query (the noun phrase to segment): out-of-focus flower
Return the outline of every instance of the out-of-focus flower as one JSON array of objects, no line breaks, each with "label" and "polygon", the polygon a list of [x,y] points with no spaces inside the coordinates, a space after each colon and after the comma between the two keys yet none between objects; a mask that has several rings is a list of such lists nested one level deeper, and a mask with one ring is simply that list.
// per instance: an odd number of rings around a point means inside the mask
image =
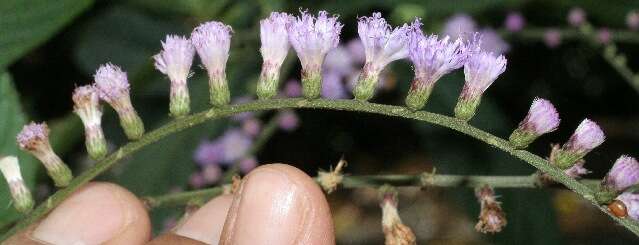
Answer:
[{"label": "out-of-focus flower", "polygon": [[295,80],[290,80],[285,84],[284,91],[284,95],[291,98],[300,97],[302,94],[302,87],[299,81]]},{"label": "out-of-focus flower", "polygon": [[597,35],[597,40],[602,44],[606,44],[610,43],[612,36],[612,35],[609,29],[607,28],[602,28],[598,30]]},{"label": "out-of-focus flower", "polygon": [[338,21],[336,16],[330,17],[326,11],[320,11],[316,17],[304,11],[300,15],[287,26],[289,41],[295,50],[302,65],[302,79],[303,93],[306,98],[312,99],[320,97],[321,87],[321,70],[324,59],[327,53],[338,45],[339,41],[339,36],[343,25]]},{"label": "out-of-focus flower", "polygon": [[196,162],[197,163],[202,166],[211,165],[215,165],[223,161],[224,157],[224,146],[218,141],[202,141],[196,149],[193,157]]},{"label": "out-of-focus flower", "polygon": [[93,86],[86,85],[84,86],[78,87],[74,90],[72,98],[74,103],[74,113],[79,116],[83,123],[85,130],[85,146],[90,156],[94,159],[98,160],[104,157],[107,152],[107,146],[101,124],[101,120],[102,112],[98,95]]},{"label": "out-of-focus flower", "polygon": [[219,165],[214,164],[212,165],[206,165],[202,170],[201,175],[203,179],[206,184],[213,184],[219,181],[222,176],[222,170]]},{"label": "out-of-focus flower", "polygon": [[222,144],[224,148],[223,161],[220,162],[226,164],[231,164],[243,157],[244,157],[250,148],[253,142],[250,136],[247,135],[239,129],[229,129],[223,134],[219,140]]},{"label": "out-of-focus flower", "polygon": [[225,70],[227,61],[229,56],[230,44],[232,29],[231,27],[220,22],[214,21],[210,21],[201,24],[192,31],[190,39],[207,71],[209,77],[210,97],[211,104],[215,106],[222,106],[228,104],[230,100],[230,93],[228,87]]},{"label": "out-of-focus flower", "polygon": [[504,25],[507,30],[511,32],[517,32],[521,31],[524,27],[526,23],[525,19],[521,13],[519,12],[510,12],[507,16],[504,22]]},{"label": "out-of-focus flower", "polygon": [[278,117],[278,124],[281,129],[285,131],[292,131],[296,129],[299,125],[299,119],[296,113],[292,110],[283,110],[277,115]]},{"label": "out-of-focus flower", "polygon": [[499,202],[496,201],[496,197],[493,189],[489,186],[484,186],[476,189],[475,193],[481,205],[481,209],[478,222],[475,227],[476,230],[483,233],[495,233],[499,232],[507,225],[507,221],[504,213]]},{"label": "out-of-focus flower", "polygon": [[351,57],[354,62],[363,63],[365,62],[366,56],[365,50],[363,44],[359,39],[355,38],[347,42],[346,47]]},{"label": "out-of-focus flower", "polygon": [[[242,122],[248,119],[253,118],[254,114],[253,112],[242,112],[231,116],[231,119],[235,121]],[[249,96],[240,96],[242,97],[238,97],[234,98],[232,104],[236,105],[243,104],[253,101],[253,100],[254,99]]]},{"label": "out-of-focus flower", "polygon": [[263,64],[259,82],[257,86],[257,94],[259,98],[264,99],[270,98],[276,94],[279,83],[279,77],[280,69],[290,47],[286,27],[293,18],[292,16],[286,13],[272,12],[269,17],[260,21],[260,36],[262,45],[260,49],[263,59]]},{"label": "out-of-focus flower", "polygon": [[198,189],[205,186],[206,184],[206,182],[202,173],[198,172],[194,172],[196,173],[192,173],[189,178],[189,185],[193,187],[194,188]]},{"label": "out-of-focus flower", "polygon": [[482,95],[487,88],[494,82],[497,77],[505,71],[507,62],[506,58],[502,55],[497,56],[492,53],[491,54],[483,51],[471,54],[464,66],[465,83],[455,108],[455,116],[460,119],[466,121],[470,120],[475,114],[475,112],[481,100]]},{"label": "out-of-focus flower", "polygon": [[158,54],[154,56],[156,70],[157,69],[168,76],[171,83],[170,90],[170,111],[171,115],[177,117],[187,115],[190,111],[190,99],[187,84],[187,80],[190,74],[190,69],[195,53],[195,49],[190,40],[182,36],[168,35],[162,44],[163,50]]},{"label": "out-of-focus flower", "polygon": [[562,147],[554,146],[550,158],[551,163],[562,169],[568,169],[576,162],[592,150],[603,143],[605,139],[605,135],[599,126],[594,122],[588,119],[584,119],[577,128],[571,137]]},{"label": "out-of-focus flower", "polygon": [[341,75],[338,73],[329,71],[329,72],[324,73],[323,77],[322,90],[322,96],[326,98],[333,99],[343,99],[347,97],[346,89]]},{"label": "out-of-focus flower", "polygon": [[337,73],[341,76],[345,76],[354,72],[355,71],[353,58],[349,52],[345,47],[340,45],[328,52],[326,56],[325,61],[323,66],[323,70],[324,74],[327,72]]},{"label": "out-of-focus flower", "polygon": [[525,148],[537,138],[542,135],[556,130],[560,122],[559,114],[554,106],[550,101],[543,99],[535,98],[526,117],[520,123],[517,129],[515,129],[509,138],[510,142],[514,144],[518,148],[522,149]]},{"label": "out-of-focus flower", "polygon": [[473,36],[476,31],[477,33],[477,25],[473,18],[466,14],[457,14],[447,19],[442,32],[444,36],[448,36],[454,40],[458,38],[462,38],[464,40],[470,40]]},{"label": "out-of-focus flower", "polygon": [[552,28],[551,29],[547,29],[544,33],[543,39],[546,46],[550,48],[554,48],[558,47],[561,43],[561,33],[558,29]]},{"label": "out-of-focus flower", "polygon": [[15,156],[5,156],[0,158],[0,171],[6,180],[13,200],[13,204],[17,211],[23,213],[28,213],[33,209],[34,203],[31,192],[26,185],[22,177],[18,160]]},{"label": "out-of-focus flower", "polygon": [[633,10],[628,13],[626,17],[626,24],[630,30],[639,30],[639,11],[635,10]]},{"label": "out-of-focus flower", "polygon": [[568,15],[567,18],[568,23],[573,26],[576,27],[580,26],[585,23],[586,19],[586,12],[582,9],[578,7],[575,7],[570,10]]},{"label": "out-of-focus flower", "polygon": [[618,192],[622,192],[626,189],[634,185],[639,183],[639,163],[634,157],[623,155],[617,159],[612,167],[605,177],[602,183],[604,188]]},{"label": "out-of-focus flower", "polygon": [[119,67],[110,63],[108,63],[99,67],[99,68],[94,75],[95,86],[100,98],[109,104],[118,114],[120,119],[120,123],[124,130],[127,137],[133,140],[139,139],[144,133],[144,125],[133,106],[130,99],[129,84],[126,73]]},{"label": "out-of-focus flower", "polygon": [[258,164],[257,159],[254,157],[244,157],[246,158],[242,158],[239,162],[239,168],[241,172],[245,174],[249,172],[255,168]]},{"label": "out-of-focus flower", "polygon": [[49,129],[46,123],[36,123],[32,122],[24,126],[22,130],[17,136],[17,143],[21,149],[30,153],[42,162],[46,169],[49,176],[53,179],[56,186],[61,187],[66,187],[73,177],[71,171],[68,167],[58,156],[53,150],[49,141]]},{"label": "out-of-focus flower", "polygon": [[504,54],[510,50],[510,45],[494,30],[490,28],[484,28],[479,32],[481,37],[481,50],[487,52],[491,52],[497,54]]},{"label": "out-of-focus flower", "polygon": [[243,121],[242,124],[242,131],[246,134],[252,137],[253,137],[257,136],[260,132],[262,127],[262,125],[261,121],[255,118],[250,118],[248,119]]}]

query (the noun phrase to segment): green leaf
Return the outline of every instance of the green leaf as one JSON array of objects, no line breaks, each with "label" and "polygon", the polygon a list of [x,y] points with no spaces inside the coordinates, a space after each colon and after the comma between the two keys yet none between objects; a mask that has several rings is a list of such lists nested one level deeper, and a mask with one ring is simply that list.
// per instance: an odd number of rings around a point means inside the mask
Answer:
[{"label": "green leaf", "polygon": [[0,29],[2,33],[0,36],[0,69],[3,69],[18,59],[30,50],[44,42],[92,4],[94,0],[2,0],[0,3]]},{"label": "green leaf", "polygon": [[[15,140],[17,134],[26,122],[26,118],[23,112],[16,92],[9,74],[5,72],[0,72],[0,118],[2,118],[0,121],[0,155],[14,155],[19,157],[23,177],[31,189],[33,189],[35,182],[37,161],[34,158],[19,150]],[[0,227],[1,227],[17,219],[19,215],[12,206],[11,199],[6,181],[2,178],[0,182]]]}]

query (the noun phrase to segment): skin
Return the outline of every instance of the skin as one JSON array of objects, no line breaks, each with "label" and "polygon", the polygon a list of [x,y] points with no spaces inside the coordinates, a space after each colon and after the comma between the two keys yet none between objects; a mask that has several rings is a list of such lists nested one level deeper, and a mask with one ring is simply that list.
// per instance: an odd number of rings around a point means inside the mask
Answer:
[{"label": "skin", "polygon": [[134,244],[152,244],[156,245],[171,244],[193,245],[200,244],[293,244],[327,245],[335,244],[334,229],[327,201],[319,186],[307,175],[298,169],[284,164],[261,165],[246,176],[236,194],[219,196],[211,200],[187,218],[170,232],[151,239],[151,225],[148,214],[140,200],[127,190],[114,184],[102,182],[93,182],[79,190],[54,210],[44,219],[24,232],[9,239],[5,244]]}]

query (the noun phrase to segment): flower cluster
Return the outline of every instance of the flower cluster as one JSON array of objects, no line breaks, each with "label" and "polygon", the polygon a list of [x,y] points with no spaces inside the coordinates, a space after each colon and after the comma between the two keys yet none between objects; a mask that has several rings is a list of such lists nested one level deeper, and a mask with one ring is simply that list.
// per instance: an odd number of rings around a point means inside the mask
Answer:
[{"label": "flower cluster", "polygon": [[46,123],[39,123],[32,122],[32,123],[25,125],[22,130],[17,136],[17,140],[18,144],[21,149],[30,153],[42,162],[46,169],[49,176],[53,179],[56,186],[60,187],[64,187],[68,185],[72,178],[71,170],[68,167],[53,150],[49,141],[49,129]]}]

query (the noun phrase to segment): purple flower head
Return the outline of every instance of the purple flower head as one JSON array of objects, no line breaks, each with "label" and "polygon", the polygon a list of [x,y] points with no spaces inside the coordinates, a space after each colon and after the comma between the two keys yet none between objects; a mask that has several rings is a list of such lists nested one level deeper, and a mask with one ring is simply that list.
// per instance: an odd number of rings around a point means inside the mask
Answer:
[{"label": "purple flower head", "polygon": [[210,165],[214,165],[220,163],[224,158],[224,147],[221,142],[217,141],[202,141],[196,149],[194,155],[194,159],[199,165],[203,166]]},{"label": "purple flower head", "polygon": [[306,11],[301,11],[301,16],[296,17],[287,27],[289,40],[296,52],[302,64],[303,70],[316,71],[320,70],[325,56],[331,49],[337,47],[341,30],[343,26],[338,20],[337,16],[330,17],[326,11],[319,11],[317,18]]},{"label": "purple flower head", "polygon": [[279,119],[278,123],[280,128],[285,131],[292,131],[296,129],[299,125],[299,119],[297,115],[294,111],[290,110],[284,110],[278,114]]},{"label": "purple flower head", "polygon": [[462,97],[466,99],[475,98],[479,96],[494,82],[497,77],[505,71],[507,62],[506,58],[502,55],[497,56],[492,53],[482,51],[480,52],[471,54],[464,66],[465,81],[466,81],[462,93]]},{"label": "purple flower head", "polygon": [[628,13],[626,17],[626,24],[630,30],[639,30],[639,11],[633,10]]},{"label": "purple flower head", "polygon": [[202,170],[201,175],[203,179],[206,184],[212,184],[218,182],[222,176],[222,170],[220,166],[218,165],[205,165]]},{"label": "purple flower head", "polygon": [[343,82],[343,77],[339,73],[335,72],[327,72],[323,74],[322,92],[321,92],[323,97],[331,99],[343,99],[347,97],[345,86]]},{"label": "purple flower head", "polygon": [[364,47],[366,56],[366,62],[373,70],[380,71],[389,63],[396,60],[408,57],[408,44],[410,40],[411,32],[419,30],[421,23],[417,18],[411,25],[405,24],[400,27],[392,28],[381,15],[381,13],[376,12],[370,17],[360,17],[358,23],[358,33]]},{"label": "purple flower head", "polygon": [[554,28],[550,29],[549,29],[544,32],[543,40],[547,47],[551,48],[555,48],[561,44],[561,32],[558,30]]},{"label": "purple flower head", "polygon": [[634,157],[623,155],[617,159],[612,167],[604,179],[603,185],[609,188],[620,192],[638,183],[639,183],[639,163]]},{"label": "purple flower head", "polygon": [[505,28],[509,31],[513,32],[517,32],[521,31],[524,27],[526,23],[526,22],[523,16],[520,12],[510,12],[507,16],[504,23]]},{"label": "purple flower head", "polygon": [[421,85],[432,85],[444,75],[463,66],[469,54],[468,49],[460,37],[453,41],[447,36],[441,39],[436,35],[425,36],[421,33],[415,32],[411,40],[409,56],[414,66],[415,76],[420,81],[427,83]]},{"label": "purple flower head", "polygon": [[560,121],[559,115],[556,109],[553,104],[549,101],[544,99],[539,98],[535,98],[526,117],[524,119],[520,124],[519,127],[523,131],[532,133],[536,135],[540,135],[548,133],[556,130],[559,125]]},{"label": "purple flower head", "polygon": [[510,45],[494,30],[490,28],[485,28],[480,31],[481,41],[481,50],[488,52],[491,52],[497,54],[503,54],[509,51]]},{"label": "purple flower head", "polygon": [[264,60],[267,65],[279,68],[282,64],[287,55],[290,45],[288,40],[288,36],[286,26],[293,20],[292,16],[286,13],[272,12],[269,17],[260,21],[260,36],[262,47],[261,45],[260,51]]},{"label": "purple flower head", "polygon": [[594,122],[588,119],[584,119],[579,125],[576,130],[566,143],[564,144],[562,148],[567,151],[579,154],[585,154],[603,143],[605,139],[605,135],[599,126]]},{"label": "purple flower head", "polygon": [[302,94],[302,87],[299,81],[295,80],[290,80],[285,84],[284,91],[284,95],[287,97],[295,98],[296,97],[300,97]]},{"label": "purple flower head", "polygon": [[45,122],[39,123],[31,122],[23,127],[22,131],[17,135],[17,141],[20,148],[30,151],[35,150],[37,151],[42,149],[44,145],[49,146],[49,128]]},{"label": "purple flower head", "polygon": [[578,7],[573,7],[569,12],[567,19],[570,25],[577,27],[583,24],[586,20],[586,14],[584,10]]},{"label": "purple flower head", "polygon": [[445,36],[449,36],[452,39],[456,39],[460,38],[464,40],[470,39],[475,32],[477,32],[477,25],[475,21],[474,21],[472,17],[466,14],[456,14],[447,20],[443,28],[442,34]]},{"label": "purple flower head", "polygon": [[347,75],[353,73],[355,69],[353,68],[354,63],[350,54],[346,48],[340,45],[334,49],[328,52],[325,58],[323,69],[324,72],[336,73],[340,75]]},{"label": "purple flower head", "polygon": [[229,54],[230,42],[232,31],[231,27],[220,22],[214,21],[210,21],[201,24],[192,31],[190,39],[198,54],[202,62],[209,74],[220,74],[224,72]]},{"label": "purple flower head", "polygon": [[72,98],[74,105],[74,111],[81,119],[84,123],[87,128],[98,126],[99,127],[101,123],[101,119],[102,113],[101,108],[99,102],[99,98],[98,94],[93,86],[89,85],[85,85],[76,88],[73,93]]},{"label": "purple flower head", "polygon": [[350,55],[354,61],[360,63],[364,63],[366,58],[366,55],[364,47],[361,41],[356,38],[355,39],[351,39],[346,45]]},{"label": "purple flower head", "polygon": [[571,167],[565,170],[564,169],[564,173],[571,177],[575,179],[578,179],[587,174],[591,172],[590,171],[584,167],[585,161],[579,161],[576,163]]},{"label": "purple flower head", "polygon": [[257,159],[254,158],[256,157],[246,157],[242,159],[241,159],[239,163],[239,167],[242,173],[246,174],[247,173],[254,169],[258,164]]},{"label": "purple flower head", "polygon": [[223,144],[224,154],[222,163],[231,164],[241,158],[246,154],[253,143],[251,137],[245,134],[242,130],[238,129],[230,129],[223,134],[219,140]]},{"label": "purple flower head", "polygon": [[597,41],[601,43],[602,44],[606,44],[610,43],[612,36],[612,35],[610,31],[608,28],[602,28],[598,30],[597,35]]},{"label": "purple flower head", "polygon": [[120,99],[129,97],[129,83],[127,78],[127,74],[119,67],[110,63],[108,63],[99,67],[94,76],[95,86],[101,99],[111,104],[114,108],[119,109],[114,103],[117,104]]},{"label": "purple flower head", "polygon": [[253,137],[257,136],[260,132],[262,127],[262,125],[261,121],[255,118],[250,118],[248,119],[243,121],[242,124],[242,128],[243,132],[252,137]]},{"label": "purple flower head", "polygon": [[629,217],[635,220],[635,221],[639,221],[639,194],[637,194],[630,192],[626,192],[616,197],[618,198],[615,199],[623,202],[626,208]]},{"label": "purple flower head", "polygon": [[190,74],[190,70],[195,52],[195,49],[190,40],[182,36],[172,35],[168,35],[162,43],[162,51],[154,56],[155,64],[156,69],[168,76],[172,83],[185,83]]}]

